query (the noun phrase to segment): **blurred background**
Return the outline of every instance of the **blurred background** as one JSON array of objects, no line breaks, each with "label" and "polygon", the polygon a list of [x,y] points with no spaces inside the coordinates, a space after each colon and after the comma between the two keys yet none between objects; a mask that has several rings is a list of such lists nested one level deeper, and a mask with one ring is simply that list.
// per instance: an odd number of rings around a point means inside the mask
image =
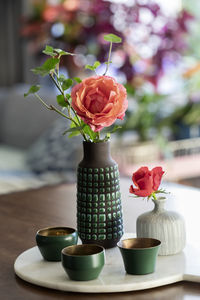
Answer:
[{"label": "blurred background", "polygon": [[[103,39],[104,34],[113,33],[123,38],[122,44],[114,44],[110,67],[108,75],[115,77],[117,81],[125,85],[128,93],[129,107],[121,128],[112,140],[112,153],[119,166],[122,176],[129,176],[141,165],[155,166],[162,165],[166,172],[164,179],[200,187],[200,35],[200,2],[196,0],[149,0],[18,0],[0,0],[0,66],[0,194],[17,190],[36,187],[46,184],[75,181],[75,171],[77,163],[81,158],[82,147],[80,138],[69,139],[61,134],[68,128],[66,122],[53,112],[46,111],[32,95],[25,100],[23,96],[31,84],[40,83],[43,87],[40,94],[48,103],[56,104],[56,89],[48,79],[35,76],[30,69],[43,63],[46,58],[41,52],[47,44],[73,53],[77,56],[63,58],[61,72],[67,76],[78,76],[82,78],[93,75],[92,71],[85,70],[84,66],[98,60],[102,62],[107,59],[108,45]],[[97,70],[97,74],[103,74],[105,67],[104,63]]]}]

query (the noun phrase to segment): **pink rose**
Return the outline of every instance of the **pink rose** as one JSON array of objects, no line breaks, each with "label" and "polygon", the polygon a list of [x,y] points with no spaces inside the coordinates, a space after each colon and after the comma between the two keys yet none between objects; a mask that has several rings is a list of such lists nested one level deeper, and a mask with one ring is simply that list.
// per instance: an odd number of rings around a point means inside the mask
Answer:
[{"label": "pink rose", "polygon": [[112,125],[116,119],[123,119],[126,110],[128,105],[126,90],[123,85],[116,82],[114,78],[107,76],[95,76],[84,79],[80,84],[75,85],[72,89],[71,95],[72,99],[72,106],[76,111],[79,116],[84,122],[90,126],[93,131],[99,131],[103,128]]}]

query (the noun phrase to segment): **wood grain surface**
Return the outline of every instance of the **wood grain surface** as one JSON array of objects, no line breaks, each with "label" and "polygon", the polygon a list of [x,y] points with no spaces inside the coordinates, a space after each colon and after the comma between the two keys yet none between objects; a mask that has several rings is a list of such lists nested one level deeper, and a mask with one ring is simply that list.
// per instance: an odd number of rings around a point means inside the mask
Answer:
[{"label": "wood grain surface", "polygon": [[[13,266],[14,262],[18,255],[27,249],[35,246],[35,234],[38,229],[49,226],[72,226],[76,227],[76,189],[75,185],[61,185],[52,187],[46,187],[36,190],[32,190],[4,195],[0,196],[0,225],[1,231],[0,254],[0,299],[4,300],[30,300],[35,299],[39,300],[52,299],[106,299],[109,297],[126,300],[132,299],[143,300],[157,299],[162,300],[180,300],[185,299],[190,300],[200,299],[200,285],[193,283],[183,282],[162,287],[143,291],[111,294],[81,294],[66,292],[61,292],[32,285],[18,278],[14,273]],[[135,220],[138,215],[148,208],[152,204],[140,205],[128,199],[128,192],[126,187],[125,186],[124,200],[127,203],[124,206],[124,218],[125,230],[128,232],[135,232]]]}]

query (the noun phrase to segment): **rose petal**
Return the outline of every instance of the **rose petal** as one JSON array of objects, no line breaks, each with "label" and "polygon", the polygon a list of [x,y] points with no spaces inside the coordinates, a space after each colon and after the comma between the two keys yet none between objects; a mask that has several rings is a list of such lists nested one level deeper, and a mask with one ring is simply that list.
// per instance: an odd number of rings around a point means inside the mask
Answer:
[{"label": "rose petal", "polygon": [[146,190],[142,190],[133,188],[133,186],[130,186],[129,192],[138,196],[143,197],[148,197],[149,195],[148,191]]},{"label": "rose petal", "polygon": [[154,192],[153,187],[153,180],[151,174],[146,174],[143,178],[138,180],[137,183],[138,183],[138,187],[142,192],[143,190],[146,195],[147,196],[151,195]]},{"label": "rose petal", "polygon": [[150,195],[148,191],[145,190],[135,189],[134,192],[135,195],[142,197],[148,197]]},{"label": "rose petal", "polygon": [[129,189],[129,192],[134,194],[134,189],[132,184]]},{"label": "rose petal", "polygon": [[145,175],[146,174],[150,173],[149,169],[147,168],[149,167],[143,167],[139,168],[134,174],[133,172],[132,179],[133,183],[137,186],[138,186],[138,183],[137,183],[139,179],[143,178]]},{"label": "rose petal", "polygon": [[153,187],[154,191],[157,191],[160,185],[162,177],[164,173],[164,170],[163,172],[162,167],[156,167],[151,170],[153,181]]},{"label": "rose petal", "polygon": [[103,113],[107,114],[108,113],[112,110],[113,106],[113,104],[112,103],[108,103],[104,108],[102,112]]}]

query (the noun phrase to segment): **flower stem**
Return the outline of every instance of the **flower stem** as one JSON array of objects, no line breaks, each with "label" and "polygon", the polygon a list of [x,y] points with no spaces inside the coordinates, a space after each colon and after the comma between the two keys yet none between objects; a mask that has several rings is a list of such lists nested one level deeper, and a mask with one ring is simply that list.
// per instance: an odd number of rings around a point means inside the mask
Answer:
[{"label": "flower stem", "polygon": [[99,142],[100,140],[100,131],[97,132],[97,138]]},{"label": "flower stem", "polygon": [[36,93],[35,94],[35,95],[39,100],[47,109],[56,111],[58,113],[62,116],[68,119],[69,120],[74,122],[76,126],[80,124],[77,124],[74,120],[67,116],[63,113],[57,109],[57,108],[52,105],[50,105],[46,104],[40,96]]},{"label": "flower stem", "polygon": [[56,108],[55,106],[51,105],[50,104],[50,109],[53,110],[62,116],[73,122],[75,122],[73,123],[77,126],[78,125],[74,120],[67,116]]},{"label": "flower stem", "polygon": [[104,76],[105,76],[109,68],[111,54],[112,48],[112,42],[110,42],[110,46],[109,51],[107,64],[105,72],[103,75]]},{"label": "flower stem", "polygon": [[[68,108],[69,117],[66,116],[66,115],[62,113],[53,106],[50,107],[53,107],[53,111],[54,110],[63,116],[64,116],[70,120],[73,121],[76,126],[81,126],[81,123],[75,111],[66,97],[65,98],[64,92],[52,74],[50,74],[50,78],[52,79],[56,86],[63,96],[65,100],[68,105],[67,110]],[[78,123],[76,123],[76,121],[71,117],[71,113],[70,109],[72,110],[74,114],[77,118],[78,119]],[[84,132],[80,128],[80,132],[85,140],[85,141],[89,141],[88,140]],[[55,72],[56,78],[58,78],[58,76]]]},{"label": "flower stem", "polygon": [[[56,80],[55,79],[53,75],[51,74],[50,73],[50,77],[53,81],[56,86],[60,92],[64,97],[64,98],[68,105],[70,105],[70,104],[68,100],[65,96],[63,91]],[[57,78],[57,73],[56,76]]]},{"label": "flower stem", "polygon": [[46,108],[51,110],[50,106],[44,102],[40,96],[36,93],[35,94],[35,95],[39,100]]},{"label": "flower stem", "polygon": [[155,193],[152,193],[152,196],[154,200],[157,200]]}]

